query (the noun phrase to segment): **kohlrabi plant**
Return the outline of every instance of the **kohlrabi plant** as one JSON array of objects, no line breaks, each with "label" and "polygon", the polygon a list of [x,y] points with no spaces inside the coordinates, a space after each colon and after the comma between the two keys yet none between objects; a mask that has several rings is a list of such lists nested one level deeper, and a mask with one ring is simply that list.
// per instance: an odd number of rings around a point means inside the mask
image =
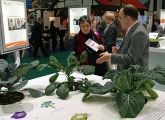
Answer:
[{"label": "kohlrabi plant", "polygon": [[162,66],[157,66],[151,70],[147,71],[138,66],[134,65],[135,66],[132,66],[128,69],[120,71],[116,70],[110,70],[104,77],[112,80],[112,82],[108,82],[103,86],[98,83],[91,84],[88,80],[88,85],[84,84],[83,86],[85,94],[83,98],[83,101],[87,100],[88,96],[91,94],[101,94],[99,95],[105,94],[109,92],[113,92],[119,111],[120,114],[122,118],[133,118],[137,116],[137,115],[143,108],[149,99],[148,98],[152,99],[156,99],[158,96],[156,92],[151,88],[155,85],[154,84],[153,80],[157,81],[158,83],[165,84],[165,68],[161,67]]},{"label": "kohlrabi plant", "polygon": [[9,64],[6,60],[2,59],[0,59],[0,104],[9,104],[14,103],[24,98],[24,95],[17,90],[19,90],[26,85],[28,81],[27,80],[23,80],[23,78],[27,73],[30,69],[38,65],[39,63],[39,61],[35,61],[30,63],[25,63],[17,67],[18,66],[14,63]]},{"label": "kohlrabi plant", "polygon": [[[87,58],[87,53],[85,50],[80,56],[80,60],[77,59],[77,57],[75,57],[75,52],[71,52],[68,57],[67,60],[67,66],[62,65],[57,59],[56,57],[52,56],[49,57],[49,63],[47,64],[41,64],[37,67],[39,71],[40,70],[44,69],[45,67],[49,67],[53,68],[58,71],[51,77],[50,76],[49,82],[50,84],[46,87],[45,92],[46,95],[51,95],[55,90],[60,99],[66,99],[69,94],[69,91],[75,90],[79,90],[79,86],[81,86],[82,82],[76,81],[75,80],[75,76],[74,78],[71,74],[75,71],[79,71],[86,75],[91,74],[95,72],[95,67],[90,65],[80,65],[85,62],[86,62]],[[66,79],[61,82],[58,82],[56,81],[59,75],[59,72],[63,74],[64,75]]]}]

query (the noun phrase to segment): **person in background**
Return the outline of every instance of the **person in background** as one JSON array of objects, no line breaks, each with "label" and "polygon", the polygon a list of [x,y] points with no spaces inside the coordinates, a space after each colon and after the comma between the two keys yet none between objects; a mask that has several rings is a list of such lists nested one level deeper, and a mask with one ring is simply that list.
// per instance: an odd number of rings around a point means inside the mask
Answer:
[{"label": "person in background", "polygon": [[52,40],[52,48],[53,52],[55,52],[57,44],[57,30],[59,29],[54,26],[54,21],[51,21],[50,24],[50,33]]},{"label": "person in background", "polygon": [[164,35],[164,30],[162,26],[160,24],[160,19],[156,19],[154,20],[154,24],[156,27],[156,31],[154,32],[157,32],[159,37]]},{"label": "person in background", "polygon": [[112,48],[112,53],[105,52],[100,54],[100,59],[99,57],[96,61],[96,63],[101,64],[108,61],[109,62],[110,60],[111,64],[117,64],[117,69],[120,70],[126,69],[130,67],[130,65],[139,65],[143,67],[144,69],[148,69],[149,50],[149,37],[147,32],[143,25],[138,21],[138,10],[132,5],[127,5],[120,9],[119,14],[119,18],[122,28],[123,29],[127,28],[127,32],[119,49],[115,47]]},{"label": "person in background", "polygon": [[106,13],[105,11],[104,17],[106,24],[106,29],[105,27],[103,34],[102,32],[103,42],[105,44],[103,44],[108,52],[111,53],[112,51],[112,47],[116,45],[117,33],[117,26],[115,22],[114,23],[115,19],[115,16],[113,12],[107,11]]},{"label": "person in background", "polygon": [[[107,71],[106,63],[98,64],[96,64],[96,60],[98,57],[98,56],[104,48],[103,44],[102,46],[102,41],[98,39],[97,35],[91,30],[91,22],[89,16],[83,15],[85,16],[81,16],[79,22],[80,30],[78,34],[76,36],[75,34],[74,41],[74,51],[76,52],[76,56],[79,60],[81,54],[83,51],[87,51],[88,55],[88,61],[85,63],[83,64],[87,64],[95,66],[95,74],[97,75],[101,75],[101,76],[105,74]],[[99,49],[101,49],[97,52],[96,52],[87,46],[85,43],[88,39],[90,39],[94,41],[99,44],[100,44],[98,48]]]},{"label": "person in background", "polygon": [[35,19],[34,24],[32,27],[32,31],[31,38],[34,42],[34,57],[36,58],[40,57],[38,55],[38,48],[40,48],[44,56],[47,57],[48,56],[45,50],[44,45],[42,39],[43,27],[42,23],[42,19],[40,18],[39,17],[37,22]]},{"label": "person in background", "polygon": [[50,46],[50,42],[51,36],[50,35],[50,31],[48,27],[49,26],[45,26],[45,28],[43,32],[42,37],[44,41],[44,44],[45,50],[48,52],[46,53],[50,55],[50,48],[51,50]]},{"label": "person in background", "polygon": [[106,28],[106,24],[107,25],[105,21],[105,16],[103,14],[102,19],[96,30],[99,34],[101,37],[103,33],[105,28]]}]

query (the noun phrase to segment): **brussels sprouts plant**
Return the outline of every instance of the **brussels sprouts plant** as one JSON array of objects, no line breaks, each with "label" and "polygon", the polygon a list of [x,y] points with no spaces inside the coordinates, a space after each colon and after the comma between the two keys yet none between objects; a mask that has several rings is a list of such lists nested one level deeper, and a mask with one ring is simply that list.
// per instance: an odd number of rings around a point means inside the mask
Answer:
[{"label": "brussels sprouts plant", "polygon": [[[158,96],[156,92],[152,88],[154,85],[153,79],[154,80],[161,84],[165,84],[165,68],[160,66],[157,66],[151,70],[145,70],[139,66],[135,65],[133,65],[128,69],[120,71],[116,70],[110,70],[104,77],[112,80],[112,82],[108,82],[103,86],[98,83],[91,84],[86,85],[86,89],[84,89],[85,94],[83,98],[83,101],[87,100],[88,96],[91,94],[101,94],[99,95],[105,94],[109,92],[111,92],[116,95],[114,96],[119,110],[119,112],[122,118],[132,118],[136,117],[138,113],[142,110],[144,106],[147,102],[149,100],[148,98],[152,99],[156,99]],[[149,94],[144,94],[145,92],[144,91]]]},{"label": "brussels sprouts plant", "polygon": [[2,59],[0,59],[0,104],[2,105],[11,104],[19,101],[23,99],[24,98],[24,94],[17,91],[19,90],[26,85],[28,81],[26,80],[23,81],[23,76],[26,75],[29,70],[35,66],[39,64],[39,61],[35,61],[30,63],[25,63],[17,67],[18,66],[14,63],[9,64],[6,60]]},{"label": "brussels sprouts plant", "polygon": [[[94,66],[86,65],[81,65],[81,63],[85,62],[87,59],[87,53],[85,50],[80,56],[80,60],[78,60],[75,56],[75,52],[71,52],[68,57],[67,60],[67,66],[62,65],[56,58],[57,57],[51,56],[49,58],[49,63],[47,64],[41,64],[37,67],[39,71],[40,70],[44,69],[46,67],[51,67],[58,71],[57,73],[55,73],[51,78],[50,76],[49,82],[50,84],[46,87],[45,92],[46,95],[51,95],[56,89],[56,94],[62,99],[66,99],[69,94],[69,91],[75,90],[79,90],[80,88],[78,87],[82,86],[82,82],[76,81],[75,80],[75,76],[74,78],[71,74],[75,71],[79,71],[86,75],[89,74],[91,74],[95,72],[95,68]],[[58,82],[56,81],[59,75],[59,72],[62,72],[66,77],[66,80],[62,82]]]}]

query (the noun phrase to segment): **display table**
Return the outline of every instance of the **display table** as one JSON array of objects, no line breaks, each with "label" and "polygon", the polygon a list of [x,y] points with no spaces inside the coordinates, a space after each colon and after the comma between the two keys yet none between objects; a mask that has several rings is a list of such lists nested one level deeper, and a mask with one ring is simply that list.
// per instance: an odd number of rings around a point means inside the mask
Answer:
[{"label": "display table", "polygon": [[[119,115],[117,106],[113,96],[109,93],[103,96],[95,95],[91,95],[86,102],[82,102],[82,98],[84,94],[85,93],[80,93],[77,91],[73,92],[70,92],[70,93],[66,100],[62,100],[58,98],[55,94],[51,96],[45,96],[38,98],[33,98],[29,96],[29,93],[25,93],[26,96],[25,99],[18,103],[9,105],[0,106],[0,120],[14,120],[10,118],[15,112],[25,111],[27,114],[25,118],[19,119],[22,120],[70,120],[71,116],[75,114],[76,113],[86,113],[90,114],[88,120],[117,120],[121,119]],[[156,92],[160,95],[158,99],[154,101],[150,101],[145,105],[143,109],[134,120],[164,120],[165,118],[165,92],[158,91]],[[53,75],[48,75],[46,76],[37,78],[29,81],[27,86],[25,87],[28,88],[34,88],[40,90],[44,90],[47,85],[49,84],[48,79]],[[102,81],[101,77],[94,75],[90,75],[86,77],[91,81],[96,81],[103,84],[108,80]],[[41,107],[43,102],[49,102],[47,101],[52,101],[54,108],[52,107],[45,108],[47,107]],[[85,76],[74,73],[74,77],[80,78],[85,77]],[[63,80],[66,78],[62,75],[60,75],[58,79],[58,81]],[[122,120],[126,120],[128,119],[122,119]],[[128,120],[132,120],[133,119],[129,119]]]},{"label": "display table", "polygon": [[165,48],[160,48],[150,47],[150,52],[165,53]]}]

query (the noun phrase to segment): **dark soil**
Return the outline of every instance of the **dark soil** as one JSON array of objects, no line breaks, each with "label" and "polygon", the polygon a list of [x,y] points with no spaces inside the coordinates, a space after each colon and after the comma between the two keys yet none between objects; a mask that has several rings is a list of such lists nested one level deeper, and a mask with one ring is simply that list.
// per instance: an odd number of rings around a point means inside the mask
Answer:
[{"label": "dark soil", "polygon": [[24,100],[24,96],[25,97],[23,93],[19,92],[10,92],[12,93],[8,92],[10,93],[0,93],[0,105],[6,105],[15,103],[21,101],[23,98]]}]

